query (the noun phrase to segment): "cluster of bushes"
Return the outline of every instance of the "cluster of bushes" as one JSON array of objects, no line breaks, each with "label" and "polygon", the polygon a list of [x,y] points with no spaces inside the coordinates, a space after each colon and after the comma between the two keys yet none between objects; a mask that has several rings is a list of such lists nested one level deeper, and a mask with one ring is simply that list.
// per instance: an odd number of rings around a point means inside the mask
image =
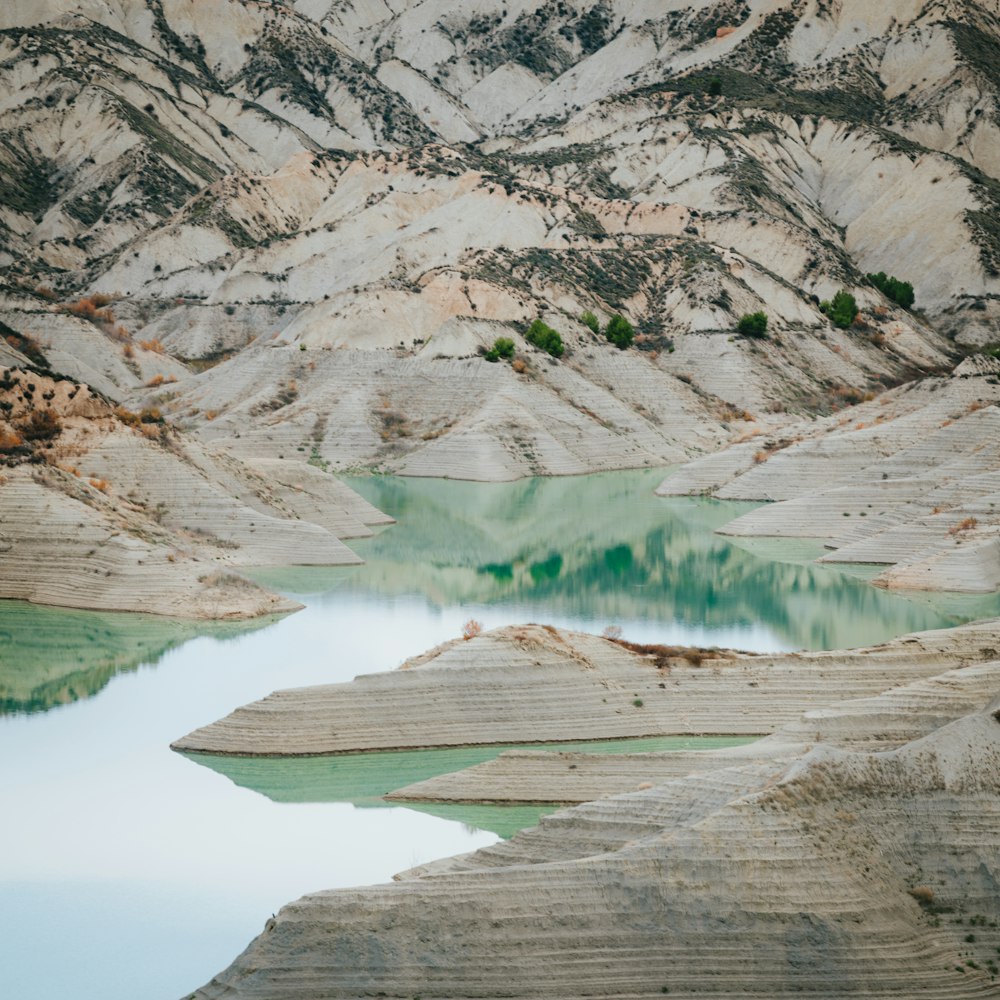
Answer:
[{"label": "cluster of bushes", "polygon": [[738,322],[737,331],[740,335],[756,339],[767,339],[767,334],[768,316],[762,311],[752,313],[744,314]]},{"label": "cluster of bushes", "polygon": [[557,358],[563,356],[565,349],[560,334],[540,319],[536,319],[532,323],[525,334],[526,339],[535,346],[547,352],[552,356]]},{"label": "cluster of bushes", "polygon": [[[635,332],[630,322],[618,313],[608,321],[604,331],[605,338],[621,350],[625,350],[633,343]],[[591,311],[585,311],[580,318],[581,322],[596,334],[600,334],[600,324],[597,316]]]},{"label": "cluster of bushes", "polygon": [[[527,341],[555,358],[561,357],[566,351],[560,333],[538,318],[533,321],[524,334]],[[621,350],[627,349],[634,342],[635,332],[633,326],[625,317],[617,314],[610,318],[603,332],[607,340]],[[498,337],[490,349],[481,352],[485,360],[494,363],[502,359],[513,360],[515,352],[515,344],[510,338]],[[595,333],[600,335],[601,329],[599,319],[592,311],[585,311],[580,318],[581,322]]]},{"label": "cluster of bushes", "polygon": [[502,358],[506,360],[513,359],[515,352],[515,346],[514,341],[509,338],[499,337],[494,342],[493,347],[484,353],[484,358],[489,362],[494,363],[498,361]]},{"label": "cluster of bushes", "polygon": [[858,307],[855,298],[845,290],[839,290],[832,299],[820,302],[819,308],[831,321],[837,328],[846,329],[852,326],[858,314]]},{"label": "cluster of bushes", "polygon": [[[819,303],[819,308],[837,328],[848,329],[858,320],[859,308],[855,297],[846,290],[842,289],[833,296],[832,300],[825,300]],[[876,274],[867,274],[868,281],[892,301],[908,310],[914,304],[915,296],[912,284],[887,275],[883,271]],[[767,316],[763,311],[743,315],[739,320],[737,330],[740,335],[755,338],[767,338]]]},{"label": "cluster of bushes", "polygon": [[18,430],[24,439],[30,441],[42,441],[49,440],[59,435],[62,430],[62,424],[56,413],[50,408],[32,410],[28,416],[18,424]]},{"label": "cluster of bushes", "polygon": [[868,281],[882,292],[887,298],[906,309],[910,309],[915,301],[914,289],[911,283],[901,281],[892,276],[888,276],[883,272],[866,274]]}]

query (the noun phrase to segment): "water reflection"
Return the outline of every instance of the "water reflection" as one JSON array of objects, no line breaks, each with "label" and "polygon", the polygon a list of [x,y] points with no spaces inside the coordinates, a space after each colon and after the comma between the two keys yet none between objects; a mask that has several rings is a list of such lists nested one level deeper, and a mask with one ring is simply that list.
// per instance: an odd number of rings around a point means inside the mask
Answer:
[{"label": "water reflection", "polygon": [[351,485],[400,523],[354,545],[367,564],[352,571],[288,570],[263,574],[264,581],[299,594],[331,591],[390,596],[419,595],[436,608],[470,605],[516,608],[520,616],[546,621],[572,619],[599,630],[606,625],[646,623],[665,632],[672,627],[697,633],[698,638],[764,630],[785,648],[833,648],[874,643],[911,631],[944,627],[1000,612],[999,596],[968,598],[894,594],[870,586],[854,572],[810,562],[824,551],[817,543],[732,540],[713,532],[754,505],[697,498],[660,498],[652,494],[663,472],[656,470],[572,478],[524,480],[503,485],[380,477],[351,480]]},{"label": "water reflection", "polygon": [[0,601],[0,714],[37,713],[95,695],[116,675],[158,662],[164,654],[197,636],[232,637],[258,629],[277,621],[275,617],[238,622],[188,622],[142,614],[92,612],[46,607],[19,601]]},{"label": "water reflection", "polygon": [[[514,746],[478,746],[418,751],[396,751],[301,758],[249,758],[204,754],[183,754],[188,759],[228,777],[236,786],[251,789],[277,803],[346,802],[358,807],[399,807],[399,802],[386,802],[381,796],[416,782],[483,763]],[[537,822],[537,818],[555,807],[519,807],[466,804],[406,803],[408,808],[459,821],[471,828],[493,832],[508,839],[516,831]],[[671,750],[701,750],[740,745],[753,741],[749,738],[717,737],[679,737],[673,736],[610,741],[597,741],[545,744],[547,750],[580,750],[592,753],[618,753]]]}]

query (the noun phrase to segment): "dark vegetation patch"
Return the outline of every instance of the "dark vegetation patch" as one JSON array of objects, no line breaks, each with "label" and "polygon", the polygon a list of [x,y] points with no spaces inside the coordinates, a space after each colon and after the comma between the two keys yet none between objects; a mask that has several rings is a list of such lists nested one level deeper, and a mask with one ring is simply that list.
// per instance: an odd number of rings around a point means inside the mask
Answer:
[{"label": "dark vegetation patch", "polygon": [[622,638],[607,637],[609,641],[639,655],[652,658],[657,669],[669,670],[672,661],[682,660],[694,666],[699,666],[707,660],[719,660],[729,658],[729,654],[716,648],[712,648],[633,643]]}]

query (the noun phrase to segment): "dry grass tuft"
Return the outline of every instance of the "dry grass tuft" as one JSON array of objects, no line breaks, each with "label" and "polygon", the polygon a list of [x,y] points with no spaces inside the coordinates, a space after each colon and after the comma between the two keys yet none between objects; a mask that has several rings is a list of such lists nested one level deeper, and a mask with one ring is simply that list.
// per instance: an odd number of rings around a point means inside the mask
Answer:
[{"label": "dry grass tuft", "polygon": [[972,530],[977,526],[978,522],[975,517],[970,516],[965,518],[948,529],[947,535],[956,535],[963,532]]},{"label": "dry grass tuft", "polygon": [[642,644],[630,642],[621,638],[606,637],[610,641],[630,651],[644,656],[653,657],[657,669],[669,669],[671,660],[683,660],[694,666],[700,666],[705,660],[716,660],[725,658],[725,654],[717,649],[699,647],[671,646],[656,644]]}]

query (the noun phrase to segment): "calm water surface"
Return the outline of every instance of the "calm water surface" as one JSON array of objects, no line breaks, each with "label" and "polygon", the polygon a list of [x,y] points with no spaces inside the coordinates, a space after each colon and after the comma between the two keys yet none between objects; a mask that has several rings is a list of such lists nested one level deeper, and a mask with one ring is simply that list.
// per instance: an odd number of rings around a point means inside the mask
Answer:
[{"label": "calm water surface", "polygon": [[[755,554],[711,533],[747,506],[653,497],[661,471],[496,485],[397,479],[356,480],[352,485],[401,522],[372,538],[351,543],[368,563],[348,570],[272,570],[259,577],[304,601],[306,610],[277,622],[205,627],[138,616],[59,611],[0,601],[0,782],[6,802],[0,837],[0,978],[3,995],[26,1000],[172,1000],[201,984],[236,956],[281,904],[311,890],[381,881],[414,864],[488,844],[536,821],[539,811],[467,807],[391,808],[378,797],[392,787],[481,760],[492,752],[479,749],[294,761],[191,760],[168,750],[169,741],[277,688],[343,680],[386,668],[457,634],[470,616],[491,627],[517,621],[540,621],[595,631],[617,623],[632,640],[731,646],[756,650],[830,647],[873,642],[910,630],[941,627],[998,612],[996,599],[969,601],[890,595],[832,569],[807,564],[820,550],[800,545]],[[697,745],[691,741],[640,741],[647,746]]]}]

